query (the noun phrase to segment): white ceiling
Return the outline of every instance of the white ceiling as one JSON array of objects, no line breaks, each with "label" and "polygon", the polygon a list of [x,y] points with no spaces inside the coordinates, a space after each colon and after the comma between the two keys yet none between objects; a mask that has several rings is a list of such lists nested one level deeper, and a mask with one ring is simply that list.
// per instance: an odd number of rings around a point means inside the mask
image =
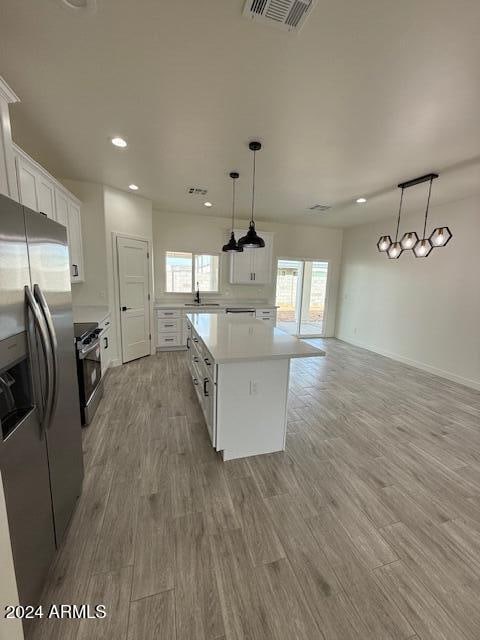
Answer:
[{"label": "white ceiling", "polygon": [[[107,183],[124,190],[131,181],[141,186],[139,193],[153,200],[157,209],[229,217],[231,190],[228,171],[240,170],[238,209],[243,216],[249,211],[251,156],[246,143],[256,136],[265,144],[258,156],[257,215],[259,219],[344,226],[395,215],[398,203],[397,182],[436,170],[442,174],[434,186],[433,203],[454,200],[480,191],[479,107],[480,7],[479,0],[366,0],[320,0],[300,34],[292,35],[251,22],[242,17],[243,0],[99,0],[96,14],[67,9],[60,0],[0,0],[0,73],[23,100],[12,108],[14,139],[57,176]],[[202,199],[185,195],[188,185],[207,186],[214,208],[204,208]],[[128,150],[116,150],[108,140],[114,135],[124,136],[129,142]],[[332,204],[329,214],[306,213],[313,203]],[[425,191],[416,187],[408,206],[422,206]],[[367,205],[351,204],[360,195],[369,198]]]}]

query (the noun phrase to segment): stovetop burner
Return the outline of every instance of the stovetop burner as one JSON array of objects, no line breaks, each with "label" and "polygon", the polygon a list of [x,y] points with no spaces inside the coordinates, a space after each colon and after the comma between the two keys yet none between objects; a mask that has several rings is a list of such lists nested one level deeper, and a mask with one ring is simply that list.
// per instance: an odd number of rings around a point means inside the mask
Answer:
[{"label": "stovetop burner", "polygon": [[84,322],[82,323],[74,323],[74,334],[76,342],[83,341],[91,333],[98,327],[98,324],[94,322]]}]

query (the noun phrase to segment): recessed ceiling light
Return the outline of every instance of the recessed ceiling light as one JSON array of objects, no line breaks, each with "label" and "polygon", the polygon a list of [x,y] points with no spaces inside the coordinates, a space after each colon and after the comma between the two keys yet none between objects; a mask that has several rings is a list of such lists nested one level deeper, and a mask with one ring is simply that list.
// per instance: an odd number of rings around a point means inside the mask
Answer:
[{"label": "recessed ceiling light", "polygon": [[207,202],[204,203],[204,206],[208,207],[212,207],[213,206],[212,203],[207,201]]},{"label": "recessed ceiling light", "polygon": [[112,144],[117,147],[123,148],[127,147],[127,143],[126,140],[120,137],[115,137],[111,139]]},{"label": "recessed ceiling light", "polygon": [[361,203],[365,203],[367,202],[366,198],[362,197],[356,199],[356,203],[363,204]]},{"label": "recessed ceiling light", "polygon": [[130,184],[128,188],[133,191],[135,191],[139,189],[140,188],[136,185],[132,183],[133,184]]}]

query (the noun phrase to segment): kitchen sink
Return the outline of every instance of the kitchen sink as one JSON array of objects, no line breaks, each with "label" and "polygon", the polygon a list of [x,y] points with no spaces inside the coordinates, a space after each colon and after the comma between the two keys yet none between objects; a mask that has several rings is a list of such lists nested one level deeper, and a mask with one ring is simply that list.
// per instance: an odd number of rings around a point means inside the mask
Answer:
[{"label": "kitchen sink", "polygon": [[218,303],[185,303],[184,306],[189,307],[218,307],[221,305]]}]

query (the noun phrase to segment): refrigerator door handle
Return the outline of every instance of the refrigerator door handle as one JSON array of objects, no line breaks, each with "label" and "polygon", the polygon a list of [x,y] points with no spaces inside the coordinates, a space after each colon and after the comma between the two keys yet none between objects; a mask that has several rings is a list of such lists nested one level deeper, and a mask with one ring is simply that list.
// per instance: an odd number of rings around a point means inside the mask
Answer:
[{"label": "refrigerator door handle", "polygon": [[34,296],[39,305],[46,323],[51,350],[51,354],[53,363],[53,377],[51,403],[49,410],[49,421],[48,426],[50,426],[51,420],[55,412],[58,396],[58,384],[59,380],[58,363],[58,343],[50,310],[48,304],[42,291],[38,284],[34,284]]},{"label": "refrigerator door handle", "polygon": [[48,423],[49,417],[48,409],[51,404],[52,386],[52,370],[51,353],[48,346],[48,333],[39,307],[28,285],[24,287],[28,307],[31,311],[40,339],[42,349],[46,365],[46,370],[45,393],[46,401],[42,407],[41,428],[44,433]]}]

